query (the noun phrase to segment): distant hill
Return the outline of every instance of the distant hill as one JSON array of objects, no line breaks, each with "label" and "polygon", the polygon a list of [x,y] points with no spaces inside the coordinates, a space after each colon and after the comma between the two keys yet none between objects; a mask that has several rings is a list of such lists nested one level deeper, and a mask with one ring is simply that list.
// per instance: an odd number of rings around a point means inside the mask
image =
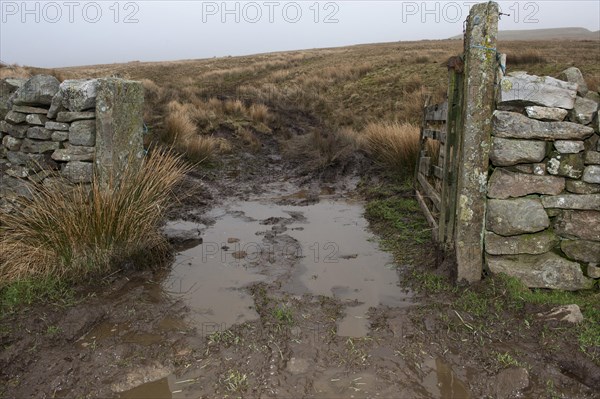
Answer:
[{"label": "distant hill", "polygon": [[[540,29],[524,30],[509,30],[499,31],[498,39],[503,41],[524,40],[558,40],[562,39],[569,40],[600,40],[600,31],[593,32],[585,28],[575,27],[569,27],[565,28]],[[463,34],[452,37],[450,39],[463,39]]]}]

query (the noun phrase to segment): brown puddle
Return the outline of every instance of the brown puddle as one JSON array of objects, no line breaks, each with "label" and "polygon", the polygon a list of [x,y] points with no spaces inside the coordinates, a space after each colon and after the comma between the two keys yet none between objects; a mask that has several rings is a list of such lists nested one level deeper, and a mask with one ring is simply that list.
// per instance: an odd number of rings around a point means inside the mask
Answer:
[{"label": "brown puddle", "polygon": [[449,365],[439,358],[435,359],[431,358],[426,360],[422,366],[422,369],[429,370],[422,382],[424,387],[430,395],[435,398],[454,399],[469,399],[471,396],[469,391],[464,382],[459,379]]},{"label": "brown puddle", "polygon": [[117,324],[105,322],[101,322],[95,326],[88,332],[77,341],[77,345],[82,348],[90,345],[94,345],[101,341],[111,337],[116,337],[121,333],[129,330],[129,326],[121,324]]},{"label": "brown puddle", "polygon": [[174,383],[175,378],[173,375],[168,377],[164,378],[157,381],[146,383],[130,390],[119,394],[119,399],[170,399],[174,397],[170,385]]},{"label": "brown puddle", "polygon": [[[373,235],[367,231],[367,221],[363,218],[364,207],[359,203],[354,203],[324,200],[317,204],[307,207],[298,207],[291,210],[303,212],[307,223],[290,224],[290,235],[299,241],[303,256],[300,266],[293,272],[291,280],[284,286],[284,290],[296,294],[306,294],[331,296],[350,304],[345,309],[346,316],[338,322],[338,336],[363,337],[368,331],[368,323],[365,317],[369,308],[381,305],[400,307],[410,305],[411,296],[402,292],[398,285],[398,276],[395,270],[392,256],[380,250]],[[293,228],[297,226],[304,226],[302,230]]]},{"label": "brown puddle", "polygon": [[[202,244],[179,253],[170,274],[163,283],[164,290],[174,297],[184,300],[191,310],[193,321],[197,328],[204,332],[214,328],[215,331],[258,318],[252,298],[244,289],[248,285],[265,280],[266,276],[260,274],[257,268],[251,265],[246,259],[256,256],[258,246],[252,244],[261,239],[255,233],[266,228],[257,221],[249,222],[239,214],[226,214],[221,210],[215,210],[218,219],[216,224],[206,229],[202,236]],[[240,246],[247,253],[245,258],[237,258]],[[229,243],[231,238],[238,238],[239,242]]]},{"label": "brown puddle", "polygon": [[[363,217],[364,208],[361,204],[341,201],[324,200],[309,206],[290,206],[251,201],[212,211],[211,215],[217,222],[202,233],[202,244],[179,253],[172,271],[163,284],[163,288],[171,295],[183,299],[192,310],[196,327],[205,331],[215,328],[220,329],[258,318],[252,299],[244,288],[253,283],[275,280],[282,271],[281,259],[299,258],[299,264],[293,265],[290,278],[284,282],[282,290],[294,295],[308,294],[335,297],[348,305],[345,309],[346,316],[338,323],[338,334],[342,336],[361,337],[369,331],[366,314],[370,307],[381,305],[400,307],[409,305],[411,296],[402,292],[398,285],[398,278],[391,255],[379,249],[374,236],[367,231],[367,222]],[[274,247],[266,232],[292,237],[284,247]]]}]

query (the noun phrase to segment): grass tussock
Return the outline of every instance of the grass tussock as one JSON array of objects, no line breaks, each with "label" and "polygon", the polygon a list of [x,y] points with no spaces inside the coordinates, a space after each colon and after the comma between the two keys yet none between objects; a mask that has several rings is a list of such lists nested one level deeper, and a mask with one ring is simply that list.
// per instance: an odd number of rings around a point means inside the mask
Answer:
[{"label": "grass tussock", "polygon": [[242,115],[246,113],[246,109],[243,103],[238,99],[234,100],[226,100],[224,104],[223,105],[223,110],[228,114],[238,115]]},{"label": "grass tussock", "polygon": [[346,127],[338,130],[326,132],[319,130],[315,130],[311,133],[293,138],[287,142],[283,150],[284,154],[293,159],[303,161],[307,169],[312,170],[319,170],[337,164],[342,164],[350,159],[354,153],[363,147],[363,140],[360,134],[350,128]]},{"label": "grass tussock", "polygon": [[267,106],[263,104],[252,104],[248,110],[250,117],[254,122],[261,123],[267,123],[269,119],[270,115],[269,114],[269,110]]},{"label": "grass tussock", "polygon": [[169,114],[165,117],[165,132],[164,141],[170,144],[184,143],[197,134],[197,128],[195,123],[192,118],[192,113],[190,107],[182,105],[182,104],[176,101],[172,101],[167,106]]},{"label": "grass tussock", "polygon": [[96,180],[89,188],[81,185],[68,189],[55,186],[43,187],[32,194],[34,198],[10,214],[4,215],[0,229],[0,244],[5,254],[16,254],[2,259],[0,265],[0,286],[24,280],[51,279],[74,281],[105,274],[142,255],[158,259],[163,258],[168,247],[159,229],[159,224],[166,210],[172,202],[172,191],[183,178],[188,168],[179,157],[163,151],[156,151],[144,159],[140,169],[129,167],[123,171],[119,181],[112,180],[103,187]]},{"label": "grass tussock", "polygon": [[420,130],[415,124],[393,122],[395,123],[372,123],[366,126],[363,132],[367,150],[377,159],[384,164],[390,167],[399,174],[407,176],[412,174],[418,157],[420,146]]},{"label": "grass tussock", "polygon": [[547,61],[546,57],[540,52],[536,50],[524,50],[524,51],[512,53],[507,53],[507,63],[513,66],[522,65],[539,64],[546,63]]},{"label": "grass tussock", "polygon": [[194,136],[182,143],[181,142],[180,151],[186,155],[187,159],[197,164],[212,160],[216,154],[226,153],[231,151],[231,146],[227,140],[223,138],[216,138],[212,136]]},{"label": "grass tussock", "polygon": [[[225,105],[219,99],[212,99],[207,102],[197,100],[193,103],[183,104],[177,101],[171,101],[167,105],[168,114],[164,121],[164,132],[161,140],[170,145],[179,152],[186,155],[188,159],[196,163],[209,161],[219,154],[231,151],[231,146],[226,139],[213,137],[209,131],[214,121],[221,113]],[[238,109],[241,102],[235,101],[229,105],[231,110]],[[202,133],[199,128],[204,129]]]},{"label": "grass tussock", "polygon": [[261,143],[257,136],[249,129],[245,127],[242,127],[237,130],[236,136],[246,145],[249,146],[251,150],[255,152],[259,150],[261,146]]}]

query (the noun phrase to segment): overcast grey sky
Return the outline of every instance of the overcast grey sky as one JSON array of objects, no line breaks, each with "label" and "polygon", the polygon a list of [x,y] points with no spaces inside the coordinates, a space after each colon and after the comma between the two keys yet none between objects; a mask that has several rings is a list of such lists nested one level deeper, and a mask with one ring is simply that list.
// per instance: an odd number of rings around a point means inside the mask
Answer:
[{"label": "overcast grey sky", "polygon": [[[275,1],[85,1],[14,1],[0,0],[0,59],[4,62],[45,67],[97,64],[134,61],[153,61],[206,58],[215,56],[240,55],[285,50],[341,46],[350,44],[446,38],[462,33],[463,22],[473,2],[469,1]],[[500,30],[553,28],[560,27],[583,27],[593,31],[600,30],[600,2],[596,0],[582,1],[499,1],[502,11],[512,15],[501,17]]]}]

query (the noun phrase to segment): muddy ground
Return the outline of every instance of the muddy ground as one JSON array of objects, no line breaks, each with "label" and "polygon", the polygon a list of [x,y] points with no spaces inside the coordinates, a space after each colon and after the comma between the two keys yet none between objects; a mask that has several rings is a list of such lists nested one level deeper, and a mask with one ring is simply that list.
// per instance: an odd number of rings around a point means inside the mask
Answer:
[{"label": "muddy ground", "polygon": [[[164,228],[174,247],[173,261],[168,267],[153,271],[126,270],[101,281],[95,288],[80,287],[78,301],[68,306],[40,305],[6,316],[0,322],[0,398],[203,398],[224,397],[277,398],[599,398],[600,368],[578,350],[577,342],[560,340],[569,325],[536,318],[524,325],[524,314],[509,314],[490,329],[478,327],[477,317],[456,310],[450,297],[413,293],[409,274],[415,267],[434,270],[443,263],[432,244],[422,244],[412,265],[395,265],[391,255],[381,250],[363,215],[364,204],[360,189],[375,183],[377,170],[358,154],[346,164],[322,171],[307,173],[301,162],[293,164],[282,160],[275,145],[255,154],[245,153],[230,157],[222,166],[190,175],[181,191],[186,193],[174,207]],[[524,310],[530,316],[548,310],[541,307]]]}]

